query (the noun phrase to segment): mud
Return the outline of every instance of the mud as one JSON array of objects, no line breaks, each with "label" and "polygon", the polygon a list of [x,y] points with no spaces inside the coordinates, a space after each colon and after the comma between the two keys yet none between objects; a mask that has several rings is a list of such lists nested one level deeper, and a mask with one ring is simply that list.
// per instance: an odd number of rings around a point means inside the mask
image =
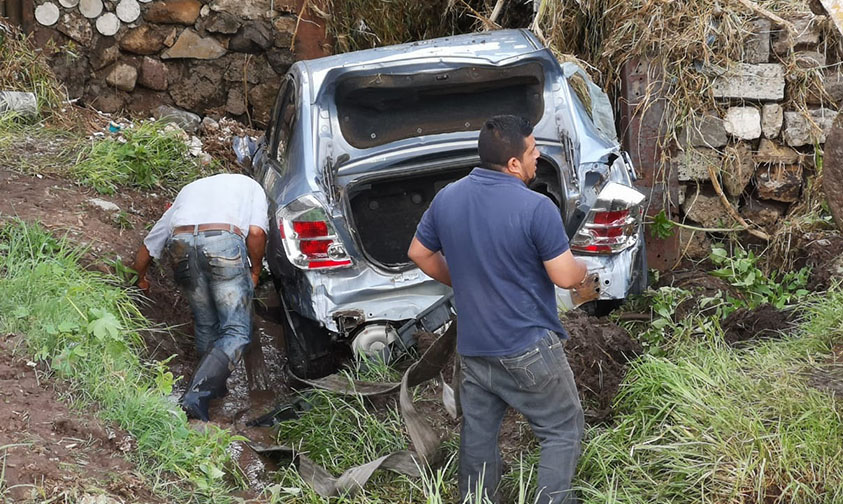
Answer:
[{"label": "mud", "polygon": [[726,317],[720,324],[724,332],[724,339],[729,345],[736,346],[749,342],[765,339],[779,338],[797,327],[795,311],[779,310],[769,304],[765,304],[753,309],[739,308]]},{"label": "mud", "polygon": [[811,271],[808,288],[813,291],[821,291],[830,288],[834,281],[843,279],[843,257],[840,252],[843,248],[843,237],[836,232],[816,232],[808,233],[798,239],[798,242],[794,248],[796,251],[795,268],[810,267]]},{"label": "mud", "polygon": [[610,421],[612,414],[612,402],[625,375],[628,363],[643,352],[641,345],[630,337],[626,330],[609,321],[588,315],[579,310],[573,310],[566,313],[562,323],[571,336],[565,348],[582,399],[587,422],[596,423]]},{"label": "mud", "polygon": [[[0,409],[0,444],[2,448],[3,482],[2,494],[11,502],[45,502],[47,498],[57,502],[74,502],[86,495],[104,493],[120,502],[139,502],[156,503],[161,501],[147,490],[150,485],[142,479],[133,464],[126,460],[125,455],[135,449],[135,440],[120,429],[101,423],[89,413],[70,409],[57,398],[62,386],[50,378],[45,371],[22,357],[20,349],[21,339],[14,335],[0,336],[0,395],[2,402]],[[35,491],[36,487],[46,495],[40,495]]]}]

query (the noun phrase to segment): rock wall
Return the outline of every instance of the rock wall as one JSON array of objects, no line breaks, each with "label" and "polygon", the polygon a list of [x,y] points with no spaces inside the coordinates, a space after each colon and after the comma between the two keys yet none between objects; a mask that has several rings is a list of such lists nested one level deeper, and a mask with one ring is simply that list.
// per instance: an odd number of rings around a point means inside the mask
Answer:
[{"label": "rock wall", "polygon": [[296,58],[291,49],[301,0],[154,0],[36,0],[34,40],[46,53],[57,76],[67,85],[70,97],[104,112],[152,113],[162,104],[217,118],[224,115],[265,125],[283,75]]},{"label": "rock wall", "polygon": [[[735,225],[710,181],[709,167],[719,174],[723,192],[742,217],[753,226],[772,232],[791,204],[799,202],[807,174],[813,172],[815,146],[821,146],[838,113],[837,108],[843,101],[843,76],[836,62],[836,43],[826,43],[824,36],[830,25],[824,16],[807,14],[792,21],[798,34],[790,39],[784,31],[772,30],[769,20],[756,20],[746,28],[754,34],[745,42],[743,62],[726,69],[703,69],[710,77],[710,90],[718,108],[694,115],[678,136],[670,163],[680,182],[679,206],[686,222],[708,228],[731,227]],[[707,255],[708,245],[703,234],[682,231],[681,248],[697,259]],[[811,73],[821,81],[820,89],[804,85]]]}]

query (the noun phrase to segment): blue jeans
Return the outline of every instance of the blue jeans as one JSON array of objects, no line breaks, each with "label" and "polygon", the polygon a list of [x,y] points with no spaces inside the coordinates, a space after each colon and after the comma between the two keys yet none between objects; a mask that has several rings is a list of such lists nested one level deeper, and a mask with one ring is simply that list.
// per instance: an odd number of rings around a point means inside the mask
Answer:
[{"label": "blue jeans", "polygon": [[570,487],[579,456],[584,424],[584,418],[572,372],[569,366],[562,341],[551,332],[535,345],[517,355],[502,357],[460,357],[462,369],[460,395],[463,417],[460,445],[459,486],[463,498],[478,491],[478,481],[482,481],[481,491],[494,502],[498,501],[497,488],[501,475],[502,465],[498,442],[501,424],[508,405],[521,413],[527,418],[540,443],[541,451],[538,472],[538,503],[569,504],[577,501]]},{"label": "blue jeans", "polygon": [[213,346],[224,352],[234,364],[238,362],[245,348],[250,342],[252,319],[253,284],[248,269],[248,254],[243,238],[227,231],[207,231],[194,234],[180,234],[172,236],[166,246],[174,269],[175,281],[186,297],[193,313],[195,330],[194,334],[197,351],[202,355]]}]

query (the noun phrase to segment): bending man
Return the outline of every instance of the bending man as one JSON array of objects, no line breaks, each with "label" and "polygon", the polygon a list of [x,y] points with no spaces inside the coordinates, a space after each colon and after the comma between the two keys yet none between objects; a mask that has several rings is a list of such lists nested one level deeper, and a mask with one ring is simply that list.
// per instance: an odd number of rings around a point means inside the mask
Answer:
[{"label": "bending man", "polygon": [[173,267],[175,280],[189,302],[194,318],[195,347],[202,357],[180,402],[189,417],[209,421],[208,406],[210,400],[225,395],[227,378],[241,358],[244,349],[250,342],[253,293],[261,270],[268,226],[267,201],[263,190],[257,182],[245,175],[221,174],[193,181],[181,190],[172,205],[150,231],[137,253],[134,268],[138,273],[138,286],[147,293],[149,288],[146,273],[152,258],[160,259],[164,250]]}]

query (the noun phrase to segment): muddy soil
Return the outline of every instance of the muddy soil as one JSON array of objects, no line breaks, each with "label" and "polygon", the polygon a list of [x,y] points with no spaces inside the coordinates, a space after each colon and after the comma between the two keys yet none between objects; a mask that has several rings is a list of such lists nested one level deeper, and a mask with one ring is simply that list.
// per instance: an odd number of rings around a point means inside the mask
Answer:
[{"label": "muddy soil", "polygon": [[101,494],[116,500],[96,502],[138,502],[154,503],[162,502],[148,491],[149,485],[124,456],[135,449],[135,441],[130,435],[112,426],[105,425],[88,412],[70,409],[58,398],[62,385],[53,381],[44,370],[22,357],[20,336],[10,335],[0,336],[0,395],[2,402],[0,409],[0,444],[2,448],[3,473],[1,494],[5,502],[44,502],[49,498],[53,502],[82,502]]},{"label": "muddy soil", "polygon": [[796,328],[796,313],[791,310],[779,310],[769,304],[765,304],[753,309],[739,308],[726,317],[720,324],[724,332],[724,338],[727,343],[734,346],[753,341],[780,337],[788,333]]},{"label": "muddy soil", "polygon": [[587,422],[592,423],[610,421],[612,413],[612,402],[626,373],[628,362],[642,353],[642,346],[630,337],[625,329],[607,320],[588,315],[579,310],[573,310],[566,313],[562,323],[571,336],[565,348],[582,399]]},{"label": "muddy soil", "polygon": [[834,281],[843,278],[843,257],[840,252],[843,248],[843,236],[836,232],[816,232],[808,233],[798,239],[795,249],[797,250],[795,264],[796,269],[807,266],[811,268],[811,273],[809,281],[809,289],[813,291],[820,291],[828,289]]}]

